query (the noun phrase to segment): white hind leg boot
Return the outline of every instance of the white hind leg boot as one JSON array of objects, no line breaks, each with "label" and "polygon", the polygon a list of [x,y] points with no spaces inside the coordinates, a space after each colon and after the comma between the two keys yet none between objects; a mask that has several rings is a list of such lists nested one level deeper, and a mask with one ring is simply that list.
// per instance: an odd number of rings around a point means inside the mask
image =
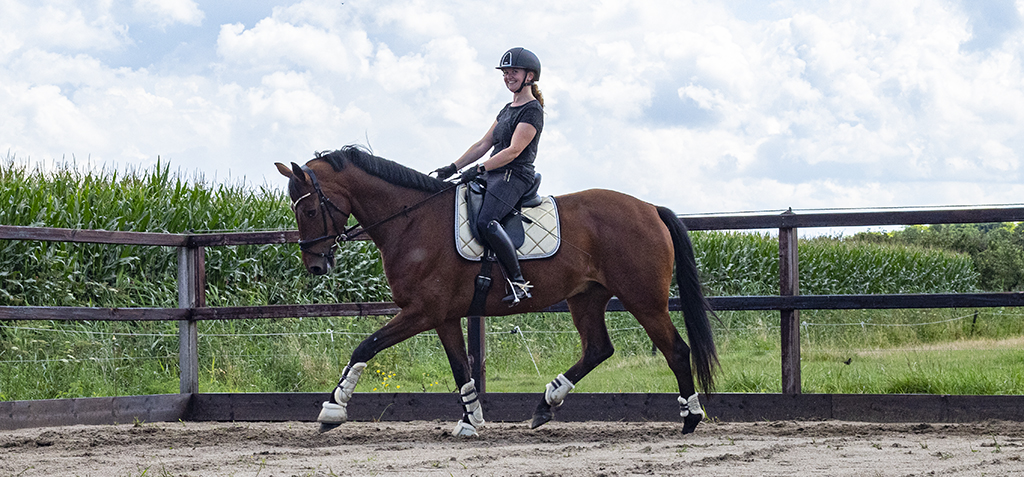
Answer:
[{"label": "white hind leg boot", "polygon": [[706,415],[698,400],[698,393],[693,393],[695,394],[685,399],[681,396],[678,397],[678,401],[681,409],[680,416],[685,418],[692,414],[700,415],[702,419]]},{"label": "white hind leg boot", "polygon": [[347,421],[347,403],[352,396],[355,387],[367,363],[361,362],[347,366],[343,373],[343,377],[333,392],[331,401],[323,402],[322,409],[316,421],[327,424],[339,424]]},{"label": "white hind leg boot", "polygon": [[559,374],[555,379],[546,385],[545,399],[548,404],[553,407],[560,407],[568,393],[574,388],[574,384],[566,378],[563,374]]},{"label": "white hind leg boot", "polygon": [[485,422],[474,379],[472,379],[460,389],[461,399],[465,412],[463,418],[456,425],[452,432],[453,436],[460,436],[465,437],[478,435],[475,429],[483,426]]}]

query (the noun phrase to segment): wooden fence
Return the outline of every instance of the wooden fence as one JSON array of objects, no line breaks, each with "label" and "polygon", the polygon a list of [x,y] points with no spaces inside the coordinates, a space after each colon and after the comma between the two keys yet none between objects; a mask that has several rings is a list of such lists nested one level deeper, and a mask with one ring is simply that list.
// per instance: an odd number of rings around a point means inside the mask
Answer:
[{"label": "wooden fence", "polygon": [[[974,419],[994,418],[1024,420],[1024,396],[940,396],[801,395],[799,310],[823,309],[965,308],[1023,306],[1024,293],[877,295],[799,295],[799,258],[796,235],[799,228],[1009,222],[1024,221],[1024,207],[1000,208],[800,214],[790,211],[777,215],[683,216],[689,230],[739,230],[778,229],[779,241],[780,296],[710,297],[715,310],[778,310],[781,317],[782,395],[718,394],[705,399],[720,406],[718,416],[724,419],[844,418],[892,421],[894,405],[912,420],[957,420],[967,416]],[[45,401],[0,402],[1,428],[34,425],[52,421],[66,423],[70,412],[84,423],[113,421],[128,409],[152,420],[187,418],[197,420],[309,420],[308,412],[326,395],[321,393],[279,394],[198,394],[198,321],[300,317],[394,315],[398,310],[393,303],[356,303],[238,307],[206,307],[204,248],[218,246],[295,243],[299,239],[296,231],[198,234],[174,234],[0,226],[0,240],[27,240],[177,247],[179,308],[101,308],[10,306],[0,307],[0,320],[179,321],[180,397],[131,397],[73,400],[61,407]],[[520,409],[519,396],[529,396],[529,412],[537,395],[513,393],[486,394],[486,346],[483,317],[470,317],[467,332],[473,372],[486,402],[501,403],[502,409]],[[573,396],[574,400],[612,400],[620,405],[594,404],[602,409],[617,409],[605,418],[620,420],[660,418],[666,397],[659,394],[600,394],[586,397]],[[415,415],[419,420],[432,418],[423,414],[424,404],[443,397],[415,392],[369,398],[365,409],[350,412],[394,419]],[[566,312],[564,301],[546,309],[552,312]],[[624,311],[620,303],[613,298],[608,311]],[[61,417],[40,409],[65,408]],[[66,411],[77,406],[100,410],[91,412]],[[678,298],[669,303],[672,310],[679,310]],[[436,411],[445,416],[459,408],[449,405],[453,410]],[[387,415],[371,413],[380,408],[388,410]]]}]

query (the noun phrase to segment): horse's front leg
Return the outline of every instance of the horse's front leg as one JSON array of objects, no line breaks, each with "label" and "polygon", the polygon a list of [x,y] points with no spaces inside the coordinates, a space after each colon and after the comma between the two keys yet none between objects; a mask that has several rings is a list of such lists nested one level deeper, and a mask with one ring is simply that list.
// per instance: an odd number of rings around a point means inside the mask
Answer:
[{"label": "horse's front leg", "polygon": [[460,319],[452,319],[443,323],[436,328],[437,333],[448,358],[456,384],[460,391],[460,402],[463,407],[464,415],[457,423],[452,432],[455,436],[466,437],[478,435],[476,430],[485,424],[482,408],[474,380],[470,378],[468,356],[465,345]]},{"label": "horse's front leg", "polygon": [[347,421],[347,404],[352,396],[356,385],[366,365],[366,361],[356,362],[350,361],[344,370],[341,379],[332,393],[329,401],[323,402],[321,410],[317,420],[320,424],[320,433],[325,432],[335,428]]},{"label": "horse's front leg", "polygon": [[383,327],[361,342],[354,351],[348,364],[345,368],[338,384],[331,394],[330,399],[322,404],[322,408],[317,420],[320,424],[320,432],[324,432],[334,429],[347,421],[347,403],[351,398],[357,383],[369,360],[381,351],[430,328],[423,320],[413,320],[408,318],[409,314],[401,312]]}]

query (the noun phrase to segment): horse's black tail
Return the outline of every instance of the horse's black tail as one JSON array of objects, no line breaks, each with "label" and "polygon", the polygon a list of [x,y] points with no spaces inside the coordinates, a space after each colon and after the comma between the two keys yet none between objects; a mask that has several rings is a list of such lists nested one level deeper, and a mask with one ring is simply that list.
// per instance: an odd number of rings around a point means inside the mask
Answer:
[{"label": "horse's black tail", "polygon": [[716,348],[713,338],[708,312],[714,314],[702,290],[691,240],[685,226],[672,210],[664,207],[657,207],[658,214],[669,230],[674,244],[677,281],[685,324],[689,340],[693,367],[701,390],[706,393],[713,389],[714,368],[719,366]]}]

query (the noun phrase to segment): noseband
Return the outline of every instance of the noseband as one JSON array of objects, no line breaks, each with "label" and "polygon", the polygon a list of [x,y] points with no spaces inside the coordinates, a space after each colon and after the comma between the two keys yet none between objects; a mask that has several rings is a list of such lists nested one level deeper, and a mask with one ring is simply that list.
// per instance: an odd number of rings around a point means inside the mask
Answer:
[{"label": "noseband", "polygon": [[[349,214],[339,208],[324,194],[314,172],[306,166],[302,166],[302,170],[309,176],[315,192],[319,201],[319,206],[323,222],[324,235],[313,239],[298,241],[301,252],[308,253],[324,258],[333,259],[335,249],[339,243],[350,239],[349,233],[358,228],[358,224],[338,232],[337,221],[332,213],[337,212],[342,213],[346,224]],[[311,247],[328,240],[334,241],[327,253],[319,253],[310,251]],[[293,212],[297,212],[297,206],[303,199],[310,197],[313,193],[307,193],[294,201],[291,205]],[[331,216],[331,229],[328,228],[327,216]],[[334,234],[328,233],[333,228]]]}]

